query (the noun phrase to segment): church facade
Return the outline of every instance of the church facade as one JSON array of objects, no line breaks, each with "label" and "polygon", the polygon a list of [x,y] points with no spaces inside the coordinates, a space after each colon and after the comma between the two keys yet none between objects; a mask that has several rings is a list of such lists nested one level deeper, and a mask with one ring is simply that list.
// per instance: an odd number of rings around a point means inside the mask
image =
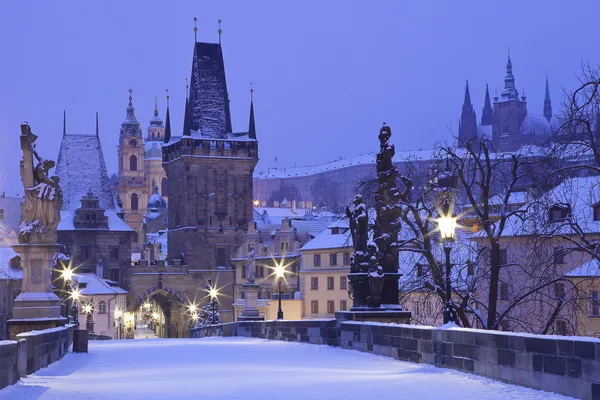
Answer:
[{"label": "church facade", "polygon": [[543,144],[550,134],[558,128],[560,124],[557,118],[553,115],[549,89],[548,79],[546,76],[545,95],[542,115],[527,112],[527,99],[524,93],[520,95],[515,85],[512,62],[509,54],[506,66],[506,75],[504,79],[504,88],[500,96],[494,95],[493,104],[490,100],[489,90],[486,84],[485,98],[479,125],[472,102],[468,82],[466,84],[465,93],[458,130],[458,146],[464,146],[471,140],[483,137],[492,141],[495,151],[499,152],[508,151],[514,151],[525,145],[534,145]]}]

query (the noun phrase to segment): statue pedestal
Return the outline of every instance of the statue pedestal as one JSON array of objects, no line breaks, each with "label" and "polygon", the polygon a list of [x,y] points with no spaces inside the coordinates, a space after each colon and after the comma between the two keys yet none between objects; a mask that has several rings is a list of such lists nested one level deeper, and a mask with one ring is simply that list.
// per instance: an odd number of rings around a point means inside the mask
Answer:
[{"label": "statue pedestal", "polygon": [[238,321],[261,321],[265,319],[259,315],[258,304],[258,292],[260,289],[260,285],[252,283],[247,283],[242,285],[244,289],[244,309],[242,312],[242,316],[238,317]]},{"label": "statue pedestal", "polygon": [[54,255],[60,251],[61,246],[57,244],[20,244],[12,247],[21,257],[21,264],[23,271],[23,276],[21,292],[14,301],[13,312],[13,318],[8,320],[9,330],[9,335],[12,339],[19,333],[56,327],[66,324],[67,319],[61,316],[61,301],[52,291],[51,276]]}]

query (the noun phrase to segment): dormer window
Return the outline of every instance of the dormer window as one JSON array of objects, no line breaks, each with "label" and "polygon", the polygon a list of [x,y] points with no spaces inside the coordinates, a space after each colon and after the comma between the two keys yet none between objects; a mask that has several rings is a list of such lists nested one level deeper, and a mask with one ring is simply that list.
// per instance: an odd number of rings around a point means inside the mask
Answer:
[{"label": "dormer window", "polygon": [[555,204],[549,208],[549,222],[565,220],[571,216],[571,210],[570,205],[566,204]]},{"label": "dormer window", "polygon": [[593,206],[593,220],[596,221],[600,221],[600,203],[597,203],[597,204]]},{"label": "dormer window", "polygon": [[340,232],[339,228],[337,227],[333,227],[335,228],[331,228],[331,233],[334,234],[339,234]]}]

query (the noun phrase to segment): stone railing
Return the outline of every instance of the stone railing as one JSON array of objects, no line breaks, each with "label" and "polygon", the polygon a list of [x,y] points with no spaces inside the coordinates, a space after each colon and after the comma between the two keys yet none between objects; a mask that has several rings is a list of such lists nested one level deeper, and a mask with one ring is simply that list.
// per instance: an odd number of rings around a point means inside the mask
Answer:
[{"label": "stone railing", "polygon": [[37,371],[62,358],[67,352],[73,340],[73,325],[38,331],[25,332],[17,336],[17,341],[0,341],[0,389],[17,382],[20,378]]},{"label": "stone railing", "polygon": [[424,363],[483,376],[509,383],[588,400],[600,400],[600,339],[589,338],[550,336],[456,328],[447,329],[410,325],[328,320],[285,321],[237,322],[192,330],[192,337],[225,336],[242,336],[329,345],[371,353],[417,363]]}]

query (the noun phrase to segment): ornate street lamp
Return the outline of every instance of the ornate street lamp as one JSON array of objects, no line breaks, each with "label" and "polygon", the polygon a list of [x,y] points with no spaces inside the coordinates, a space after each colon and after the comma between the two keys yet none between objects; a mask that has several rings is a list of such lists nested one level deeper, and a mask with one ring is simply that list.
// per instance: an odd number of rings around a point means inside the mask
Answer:
[{"label": "ornate street lamp", "polygon": [[277,279],[278,285],[278,306],[277,319],[282,321],[283,317],[282,305],[281,292],[281,287],[282,283],[285,273],[285,266],[283,266],[283,263],[277,263],[276,267],[275,268],[275,275]]},{"label": "ornate street lamp", "polygon": [[445,254],[445,267],[446,298],[443,316],[444,324],[451,322],[457,323],[457,316],[452,303],[451,294],[451,266],[450,257],[452,246],[454,242],[457,223],[457,218],[454,214],[453,210],[454,206],[454,192],[458,186],[458,182],[457,177],[452,174],[447,162],[446,169],[441,175],[438,180],[438,184],[441,190],[439,192],[439,214],[437,221],[439,231]]}]

